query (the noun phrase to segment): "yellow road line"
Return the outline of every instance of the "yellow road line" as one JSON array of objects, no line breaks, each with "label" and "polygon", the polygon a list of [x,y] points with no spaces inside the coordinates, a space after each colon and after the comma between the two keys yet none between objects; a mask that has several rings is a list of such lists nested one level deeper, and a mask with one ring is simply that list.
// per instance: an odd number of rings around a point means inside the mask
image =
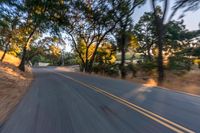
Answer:
[{"label": "yellow road line", "polygon": [[125,103],[131,106],[143,111],[144,112],[149,114],[157,118],[162,120],[163,121],[172,125],[185,131],[190,133],[194,133],[195,132],[184,127],[169,120],[154,113],[145,109],[134,104],[130,102],[129,102],[126,100],[122,98],[116,96],[103,90],[101,90],[102,92],[112,97],[124,102]]},{"label": "yellow road line", "polygon": [[191,133],[195,133],[195,132],[178,124],[171,121],[150,111],[136,105],[124,99],[112,94],[97,87],[92,85],[89,85],[85,83],[75,79],[69,76],[64,75],[64,74],[53,72],[54,73],[58,75],[62,76],[69,79],[82,85],[104,95],[105,96],[109,97],[109,98],[118,102],[132,109],[153,120],[174,131],[178,133],[186,133],[184,132]]}]

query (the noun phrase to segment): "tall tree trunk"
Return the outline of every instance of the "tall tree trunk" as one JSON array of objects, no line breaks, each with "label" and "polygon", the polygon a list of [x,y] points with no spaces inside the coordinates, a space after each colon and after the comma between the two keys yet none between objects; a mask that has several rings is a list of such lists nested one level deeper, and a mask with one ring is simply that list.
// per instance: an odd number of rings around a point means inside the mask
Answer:
[{"label": "tall tree trunk", "polygon": [[18,66],[21,71],[25,71],[25,63],[26,59],[27,47],[26,49],[27,45],[25,45],[23,49],[22,58],[19,66]]},{"label": "tall tree trunk", "polygon": [[148,57],[149,61],[152,61],[152,57],[150,51],[150,49],[148,47],[147,54],[148,52]]},{"label": "tall tree trunk", "polygon": [[89,73],[91,73],[93,68],[93,64],[95,60],[95,55],[96,57],[97,50],[101,42],[100,40],[99,42],[95,48],[94,53],[93,51],[92,57],[91,57],[89,62],[88,63]]},{"label": "tall tree trunk", "polygon": [[94,60],[92,58],[88,63],[88,71],[90,74],[93,70],[93,66]]},{"label": "tall tree trunk", "polygon": [[[156,0],[152,0],[151,3],[152,1],[152,7],[154,11],[154,16],[155,18],[154,23],[155,21],[156,30],[158,38],[157,40],[158,50],[158,60],[157,58],[158,66],[157,70],[158,72],[158,85],[161,85],[163,83],[164,79],[164,74],[163,57],[163,45],[165,42],[165,41],[164,37],[166,33],[165,29],[166,31],[166,24],[164,24],[164,19],[165,21],[167,11],[169,4],[168,5],[169,0],[165,0],[163,9],[163,13],[162,16],[158,15],[156,9]],[[176,12],[182,5],[180,5],[180,6],[173,10],[171,16],[170,14],[169,21],[170,21],[172,17],[173,17]],[[184,2],[183,3],[184,5]]]},{"label": "tall tree trunk", "polygon": [[83,72],[85,71],[85,63],[83,61],[80,65],[80,71]]},{"label": "tall tree trunk", "polygon": [[122,48],[121,53],[121,60],[120,69],[121,77],[123,80],[126,76],[125,63],[125,55],[126,51],[125,53],[125,48]]},{"label": "tall tree trunk", "polygon": [[158,59],[158,83],[160,86],[163,82],[164,78],[164,72],[163,61],[163,57],[162,52],[163,50],[161,46],[159,46],[159,50]]},{"label": "tall tree trunk", "polygon": [[85,72],[89,72],[90,68],[89,67],[88,59],[86,59],[85,66]]},{"label": "tall tree trunk", "polygon": [[5,47],[4,52],[1,58],[1,61],[2,63],[8,50],[9,42],[8,42]]},{"label": "tall tree trunk", "polygon": [[36,27],[30,34],[28,38],[26,43],[23,48],[22,58],[19,66],[18,67],[21,71],[25,71],[25,64],[27,51],[27,47],[28,47],[32,38],[32,37],[34,34],[36,30]]},{"label": "tall tree trunk", "polygon": [[152,41],[149,45],[148,43],[147,52],[149,61],[152,61],[152,56],[150,50],[151,52],[151,48],[153,44],[153,43]]},{"label": "tall tree trunk", "polygon": [[98,43],[97,43],[94,51],[91,58],[90,59],[89,64],[88,62],[89,71],[90,69],[89,73],[90,72],[94,71],[92,70],[94,61],[95,61],[96,53],[97,55],[97,50],[99,46],[107,34],[112,31],[115,27],[117,23],[115,23],[113,27],[112,27],[108,30],[98,39]]},{"label": "tall tree trunk", "polygon": [[86,48],[86,52],[85,59],[86,57],[85,68],[85,72],[90,72],[89,63],[88,57],[88,53],[89,47]]},{"label": "tall tree trunk", "polygon": [[126,52],[125,45],[126,41],[125,43],[125,37],[124,33],[122,33],[121,40],[121,45],[120,43],[121,47],[121,60],[120,69],[121,77],[123,80],[126,76],[125,63],[126,58],[125,57]]},{"label": "tall tree trunk", "polygon": [[70,35],[74,44],[76,52],[77,52],[80,59],[81,59],[81,60],[80,66],[81,64],[80,69],[81,72],[85,71],[85,62],[82,56],[80,51],[78,50],[77,45],[78,45],[74,38],[74,36],[69,32],[68,34]]},{"label": "tall tree trunk", "polygon": [[163,37],[163,33],[162,32],[164,31],[160,31],[159,35],[158,36],[158,60],[157,58],[158,66],[158,70],[157,68],[158,74],[158,85],[161,85],[163,83],[164,77],[164,73],[163,58],[163,41],[164,41]]},{"label": "tall tree trunk", "polygon": [[88,71],[90,74],[93,70],[93,64],[95,59],[96,53],[96,51],[92,56],[89,62],[88,63]]}]

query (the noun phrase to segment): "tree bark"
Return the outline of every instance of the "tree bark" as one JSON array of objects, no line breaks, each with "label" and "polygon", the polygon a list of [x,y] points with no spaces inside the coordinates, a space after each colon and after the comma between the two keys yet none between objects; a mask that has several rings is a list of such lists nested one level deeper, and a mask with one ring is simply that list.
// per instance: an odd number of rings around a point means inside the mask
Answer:
[{"label": "tree bark", "polygon": [[162,85],[162,84],[164,80],[164,75],[163,58],[163,49],[164,39],[165,31],[164,20],[166,16],[166,13],[168,5],[168,0],[165,0],[164,9],[162,17],[158,16],[156,13],[156,11],[155,0],[152,0],[152,5],[154,12],[155,19],[154,21],[156,28],[156,32],[158,37],[157,40],[158,51],[157,66],[158,64],[157,68],[158,76],[157,81],[158,79],[158,85]]},{"label": "tree bark", "polygon": [[69,32],[68,33],[71,37],[74,44],[75,49],[78,54],[78,55],[81,60],[81,64],[80,62],[81,67],[80,70],[81,72],[85,71],[85,62],[82,56],[80,51],[78,50],[77,45],[78,45],[73,35]]},{"label": "tree bark", "polygon": [[149,61],[152,61],[152,57],[150,52],[150,48],[148,48],[147,53],[148,53],[148,57]]},{"label": "tree bark", "polygon": [[87,72],[91,73],[92,71],[93,65],[97,51],[99,45],[97,45],[91,58],[89,62],[88,61],[88,65],[89,71]]},{"label": "tree bark", "polygon": [[152,61],[152,56],[150,50],[151,52],[151,48],[153,44],[153,42],[149,44],[148,44],[147,48],[147,52],[149,61]]},{"label": "tree bark", "polygon": [[80,71],[83,72],[85,71],[85,63],[83,61],[80,65]]},{"label": "tree bark", "polygon": [[27,45],[27,43],[23,48],[22,58],[19,66],[18,66],[21,71],[25,71],[25,63],[26,59],[27,47],[26,49]]},{"label": "tree bark", "polygon": [[123,80],[126,76],[125,63],[126,58],[125,57],[126,52],[125,45],[126,41],[125,43],[125,37],[124,33],[122,33],[121,38],[121,45],[120,43],[121,47],[121,60],[120,69],[121,77]]},{"label": "tree bark", "polygon": [[107,34],[114,30],[114,29],[119,21],[120,21],[120,19],[116,22],[115,23],[110,29],[109,29],[98,39],[98,43],[97,43],[94,51],[90,60],[88,64],[90,65],[88,65],[90,72],[92,72],[93,64],[95,60],[95,55],[96,57],[97,50],[99,46]]},{"label": "tree bark", "polygon": [[85,72],[90,72],[89,62],[88,57],[88,53],[89,47],[86,48],[86,52],[85,59],[86,57],[85,66]]},{"label": "tree bark", "polygon": [[[169,0],[165,0],[164,3],[163,15],[160,18],[160,16],[156,14],[156,0],[151,0],[153,11],[154,9],[155,22],[156,30],[158,37],[157,43],[159,52],[158,55],[158,84],[162,84],[164,79],[164,75],[163,58],[163,46],[165,42],[163,41],[165,41],[164,36],[166,33],[166,29],[167,23],[169,23],[179,9],[184,6],[185,3],[189,1],[188,0],[184,0],[179,3],[178,2],[178,6],[177,4],[172,11],[171,15],[169,15],[169,17],[167,21],[164,19],[166,19],[167,15],[166,15],[168,10],[169,4]],[[164,23],[165,20],[165,24]]]},{"label": "tree bark", "polygon": [[2,63],[8,50],[9,42],[8,42],[5,47],[4,53],[3,54],[1,58],[1,61]]},{"label": "tree bark", "polygon": [[163,59],[163,41],[162,37],[158,37],[158,60],[157,58],[158,66],[158,71],[157,69],[158,73],[158,85],[161,85],[163,82],[164,78],[164,74]]},{"label": "tree bark", "polygon": [[156,22],[157,26],[156,28],[158,37],[157,41],[158,49],[158,56],[157,60],[158,66],[157,70],[158,72],[158,80],[157,78],[158,82],[158,85],[162,85],[162,84],[164,80],[164,73],[163,58],[163,46],[165,39],[164,41],[165,27],[162,21],[160,20],[162,19],[157,18]]},{"label": "tree bark", "polygon": [[36,30],[36,27],[30,34],[28,38],[26,43],[23,48],[22,57],[20,64],[18,67],[21,71],[25,71],[25,65],[27,50],[27,46],[29,45],[33,35],[34,35],[34,34]]}]

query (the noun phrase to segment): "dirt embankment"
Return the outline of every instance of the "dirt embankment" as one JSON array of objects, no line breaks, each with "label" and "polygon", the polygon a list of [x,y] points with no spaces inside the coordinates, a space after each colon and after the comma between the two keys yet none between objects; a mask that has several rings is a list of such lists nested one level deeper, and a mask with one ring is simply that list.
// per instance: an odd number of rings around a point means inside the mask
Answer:
[{"label": "dirt embankment", "polygon": [[0,63],[0,123],[4,121],[8,115],[13,109],[20,100],[25,93],[32,80],[32,75],[31,70],[29,70],[26,72],[21,72],[16,66],[6,63]]},{"label": "dirt embankment", "polygon": [[[8,53],[7,53],[3,61],[3,62],[11,64],[15,66],[18,66],[21,60],[19,58],[12,55]],[[3,51],[0,50],[0,60],[2,56],[3,55]]]}]

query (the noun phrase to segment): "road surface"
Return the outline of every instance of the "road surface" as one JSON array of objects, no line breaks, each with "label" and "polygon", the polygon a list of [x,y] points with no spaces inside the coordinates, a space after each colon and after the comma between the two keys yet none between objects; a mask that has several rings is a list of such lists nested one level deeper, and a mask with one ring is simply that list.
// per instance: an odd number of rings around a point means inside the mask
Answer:
[{"label": "road surface", "polygon": [[29,90],[17,107],[14,112],[10,115],[8,120],[1,126],[0,133],[135,133],[165,133],[178,132],[182,133],[189,132],[200,132],[200,97],[175,92],[158,88],[145,87],[141,85],[132,83],[128,81],[119,80],[95,76],[72,72],[67,72],[60,70],[59,71],[53,68],[35,68],[34,71],[35,78]]}]

